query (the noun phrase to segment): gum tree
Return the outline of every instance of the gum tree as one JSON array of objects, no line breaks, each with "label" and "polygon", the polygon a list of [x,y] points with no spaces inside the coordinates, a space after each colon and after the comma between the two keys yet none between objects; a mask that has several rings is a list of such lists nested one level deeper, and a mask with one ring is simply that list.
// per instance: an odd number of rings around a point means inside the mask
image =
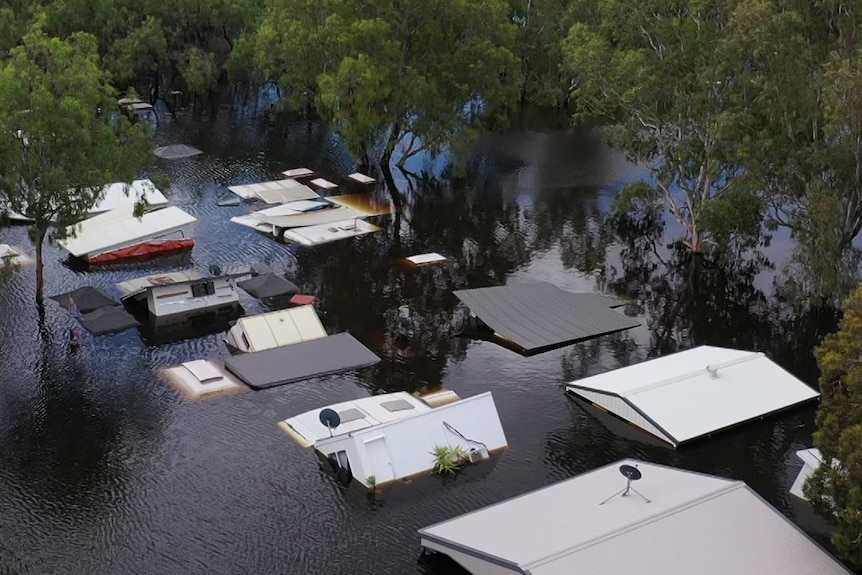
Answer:
[{"label": "gum tree", "polygon": [[844,314],[837,332],[827,336],[816,350],[815,354],[821,373],[820,380],[821,402],[817,414],[817,430],[814,435],[814,444],[821,452],[823,461],[834,463],[821,465],[809,478],[804,489],[814,508],[836,526],[832,539],[842,556],[856,566],[862,566],[862,415],[858,407],[862,401],[862,322],[862,286],[845,301],[843,308]]},{"label": "gum tree", "polygon": [[0,205],[33,221],[29,233],[36,249],[36,301],[41,305],[44,295],[43,246],[46,240],[62,237],[68,226],[86,217],[89,209],[98,201],[103,186],[113,181],[130,181],[150,157],[149,140],[142,125],[131,125],[117,110],[116,100],[107,75],[100,65],[95,37],[80,32],[64,40],[47,36],[37,24],[0,64]]},{"label": "gum tree", "polygon": [[722,42],[730,16],[730,1],[689,0],[669,3],[662,1],[599,0],[588,22],[576,23],[570,30],[563,49],[565,65],[577,87],[573,95],[577,121],[599,117],[608,122],[607,132],[611,143],[648,172],[649,180],[627,188],[619,197],[623,212],[662,204],[684,230],[683,243],[694,253],[709,251],[710,247],[741,239],[743,247],[753,247],[760,238],[761,202],[748,184],[737,142],[748,117],[744,107],[740,105],[740,73],[737,62],[726,59]]},{"label": "gum tree", "polygon": [[269,0],[257,38],[257,58],[267,77],[276,80],[298,107],[313,107],[338,129],[349,148],[367,164],[373,154],[381,156],[381,165],[387,167],[398,149],[398,165],[424,151],[434,152],[471,142],[486,123],[507,113],[517,102],[521,84],[520,62],[514,53],[517,30],[510,17],[506,0],[359,0],[328,0],[313,2],[306,0]]}]

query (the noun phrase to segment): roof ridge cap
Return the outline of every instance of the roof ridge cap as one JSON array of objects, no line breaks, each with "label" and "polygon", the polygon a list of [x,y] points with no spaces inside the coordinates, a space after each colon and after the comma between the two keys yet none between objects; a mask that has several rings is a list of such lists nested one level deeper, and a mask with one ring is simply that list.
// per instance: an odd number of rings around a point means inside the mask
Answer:
[{"label": "roof ridge cap", "polygon": [[729,481],[729,484],[699,497],[671,507],[658,514],[645,517],[640,520],[627,524],[565,549],[547,555],[519,566],[528,573],[530,569],[549,563],[562,557],[576,553],[586,548],[594,546],[621,535],[676,514],[682,511],[696,506],[739,489],[748,489],[748,485],[741,481],[718,478],[723,481]]}]

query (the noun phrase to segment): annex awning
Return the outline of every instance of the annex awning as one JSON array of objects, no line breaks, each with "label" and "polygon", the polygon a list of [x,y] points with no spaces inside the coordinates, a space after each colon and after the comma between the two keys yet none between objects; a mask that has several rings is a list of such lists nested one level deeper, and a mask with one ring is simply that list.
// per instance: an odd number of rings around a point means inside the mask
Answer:
[{"label": "annex awning", "polygon": [[89,332],[94,335],[101,335],[119,332],[143,325],[130,314],[117,307],[109,306],[111,307],[103,307],[91,312],[83,314],[77,318],[83,327]]},{"label": "annex awning", "polygon": [[675,447],[679,445],[794,406],[818,397],[819,393],[769,359],[762,353],[709,346],[702,346],[571,382],[567,386],[567,391],[642,429]]},{"label": "annex awning", "polygon": [[625,330],[638,326],[639,322],[611,309],[623,305],[620,300],[593,293],[574,293],[565,291],[549,283],[539,282],[454,291],[454,295],[466,305],[474,315],[494,332],[488,334],[489,339],[525,355],[533,355],[568,345]]},{"label": "annex awning", "polygon": [[360,368],[378,363],[381,359],[348,333],[340,333],[331,336],[256,352],[233,356],[225,360],[225,368],[248,386],[258,390],[286,384],[311,378]]},{"label": "annex awning", "polygon": [[70,298],[74,303],[80,313],[85,314],[106,307],[119,305],[111,296],[101,289],[85,286],[69,292],[49,297],[54,301],[61,305],[64,309],[68,310],[72,309]]}]

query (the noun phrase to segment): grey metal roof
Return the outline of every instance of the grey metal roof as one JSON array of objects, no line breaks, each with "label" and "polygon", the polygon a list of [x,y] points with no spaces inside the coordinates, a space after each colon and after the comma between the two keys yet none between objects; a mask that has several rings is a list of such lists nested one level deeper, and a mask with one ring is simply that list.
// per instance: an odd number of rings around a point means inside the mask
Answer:
[{"label": "grey metal roof", "polygon": [[82,326],[93,335],[101,335],[119,332],[143,325],[130,314],[117,307],[107,306],[95,310],[81,315],[78,319]]},{"label": "grey metal roof", "polygon": [[225,367],[246,384],[255,389],[264,389],[318,376],[341,372],[378,363],[381,359],[346,332],[304,342],[231,357],[225,361]]},{"label": "grey metal roof", "polygon": [[296,295],[299,291],[298,287],[285,278],[274,273],[264,273],[238,283],[238,286],[257,299],[284,296],[291,296]]},{"label": "grey metal roof", "polygon": [[[709,575],[846,575],[850,572],[742,482],[631,460],[624,460],[553,485],[420,530],[423,546],[440,552],[466,555],[473,564],[500,565],[516,573],[535,575],[570,575],[574,573],[605,575],[634,572],[640,575],[666,575],[670,573]],[[623,496],[618,494],[625,486],[625,479],[617,470],[622,463],[638,466],[644,477],[631,485],[639,492]]]},{"label": "grey metal roof", "polygon": [[461,290],[453,292],[473,313],[500,336],[512,342],[526,354],[537,353],[639,326],[637,321],[611,309],[622,304],[619,300],[594,293],[574,293],[565,291],[549,283],[541,282]]},{"label": "grey metal roof", "polygon": [[204,153],[201,150],[189,145],[183,144],[174,144],[171,145],[160,147],[154,150],[154,154],[159,157],[165,159],[177,159],[186,158]]},{"label": "grey metal roof", "polygon": [[65,309],[70,311],[70,298],[74,301],[75,305],[80,313],[84,314],[104,307],[115,306],[119,304],[111,296],[101,289],[88,286],[85,286],[70,292],[49,297]]}]

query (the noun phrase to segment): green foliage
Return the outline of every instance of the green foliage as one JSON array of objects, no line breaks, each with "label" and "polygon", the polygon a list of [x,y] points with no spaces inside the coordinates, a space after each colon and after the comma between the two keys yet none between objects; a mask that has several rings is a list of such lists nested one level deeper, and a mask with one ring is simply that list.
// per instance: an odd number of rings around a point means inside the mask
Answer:
[{"label": "green foliage", "polygon": [[179,65],[179,70],[190,92],[196,94],[206,94],[214,86],[216,79],[216,72],[215,55],[211,52],[207,52],[195,46],[187,48],[183,53]]},{"label": "green foliage", "polygon": [[513,52],[517,29],[509,20],[508,8],[502,0],[410,0],[396,5],[378,0],[359,2],[343,0],[269,0],[257,37],[257,59],[267,77],[277,80],[298,109],[313,105],[340,131],[348,147],[363,160],[377,149],[386,164],[399,148],[401,162],[422,151],[439,152],[460,140],[474,139],[482,122],[505,115],[516,102],[521,83],[520,64]]},{"label": "green foliage", "polygon": [[459,446],[436,446],[432,452],[434,459],[433,471],[440,475],[451,475],[457,472],[466,463],[468,456],[467,452]]},{"label": "green foliage", "polygon": [[821,452],[823,461],[835,463],[822,465],[810,476],[803,489],[816,510],[836,524],[832,539],[843,558],[857,566],[862,566],[862,542],[859,537],[862,532],[862,412],[858,407],[862,400],[862,290],[859,286],[843,306],[844,315],[837,332],[826,337],[814,352],[821,372],[820,382],[821,402],[817,415],[818,429],[814,435],[814,444]]},{"label": "green foliage", "polygon": [[99,198],[102,186],[113,181],[130,181],[151,157],[149,140],[142,126],[132,126],[117,110],[115,95],[100,64],[95,37],[78,32],[66,40],[48,37],[38,24],[23,39],[22,45],[14,48],[0,68],[0,203],[34,221],[29,233],[36,246],[37,282],[37,301],[42,299],[42,277],[41,250],[44,240],[62,236],[69,225],[82,219]]},{"label": "green foliage", "polygon": [[[745,171],[739,146],[734,145],[746,123],[747,111],[741,99],[738,63],[723,57],[723,39],[729,20],[728,3],[690,0],[684,2],[605,0],[598,3],[589,23],[581,22],[571,27],[563,49],[565,65],[577,86],[575,93],[576,122],[599,117],[611,121],[607,132],[612,144],[627,153],[629,159],[646,169],[672,217],[685,229],[684,243],[695,253],[727,240],[719,235],[753,228],[747,217],[760,215],[758,211],[743,213],[731,200],[709,205],[738,186]],[[703,227],[703,217],[717,226],[714,231]],[[750,198],[750,194],[739,192],[732,199]],[[732,221],[738,215],[746,215],[746,221]],[[744,201],[748,208],[756,207],[753,202]]]},{"label": "green foliage", "polygon": [[376,489],[377,485],[377,480],[375,475],[369,475],[365,480],[365,482],[373,492]]}]

